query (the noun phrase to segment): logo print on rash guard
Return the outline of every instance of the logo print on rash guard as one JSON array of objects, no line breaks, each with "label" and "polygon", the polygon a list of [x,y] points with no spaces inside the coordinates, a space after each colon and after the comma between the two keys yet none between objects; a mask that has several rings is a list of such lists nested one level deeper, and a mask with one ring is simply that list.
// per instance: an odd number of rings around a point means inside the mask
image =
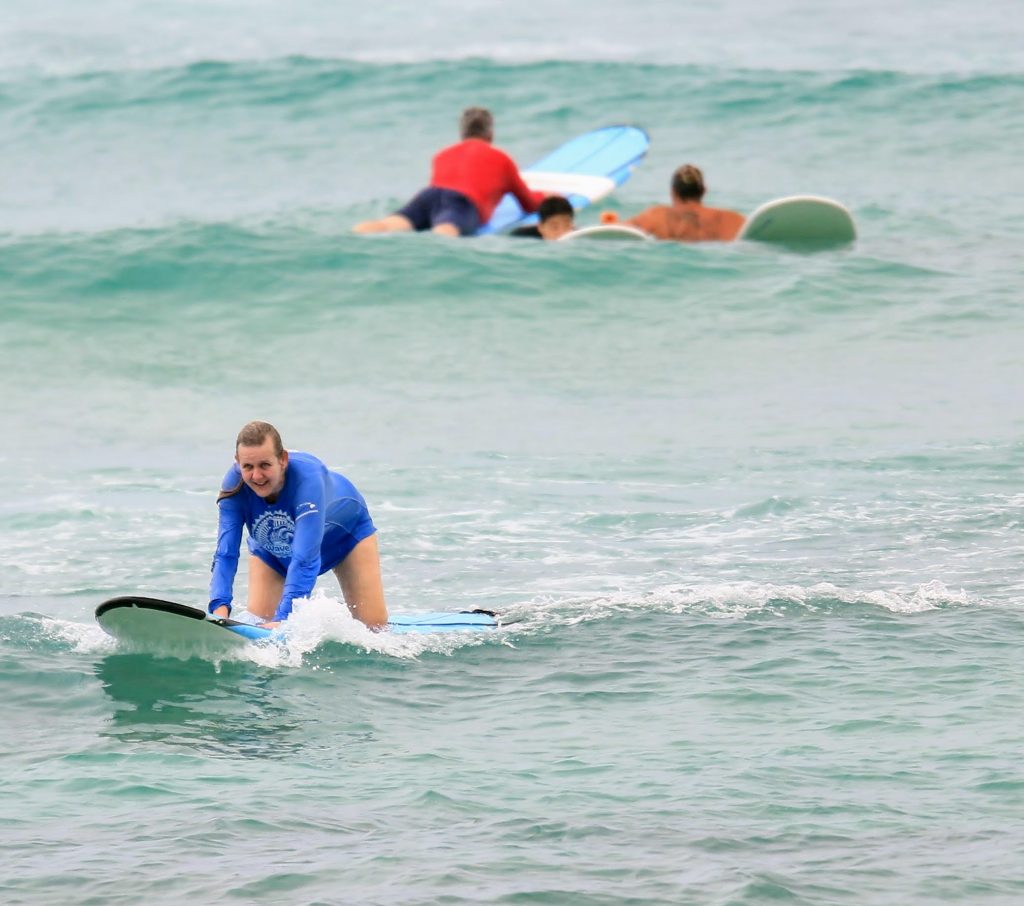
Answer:
[{"label": "logo print on rash guard", "polygon": [[280,510],[268,510],[255,521],[252,531],[252,536],[258,545],[279,558],[290,558],[292,553],[292,545],[295,529],[294,522],[287,512]]}]

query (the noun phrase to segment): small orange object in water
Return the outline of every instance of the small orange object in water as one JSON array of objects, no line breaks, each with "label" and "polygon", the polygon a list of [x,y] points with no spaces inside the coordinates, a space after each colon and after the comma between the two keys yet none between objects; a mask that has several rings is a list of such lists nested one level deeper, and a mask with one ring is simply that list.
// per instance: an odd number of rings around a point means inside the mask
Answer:
[{"label": "small orange object in water", "polygon": [[612,210],[606,210],[601,212],[600,221],[603,224],[618,223],[618,215],[616,211]]}]

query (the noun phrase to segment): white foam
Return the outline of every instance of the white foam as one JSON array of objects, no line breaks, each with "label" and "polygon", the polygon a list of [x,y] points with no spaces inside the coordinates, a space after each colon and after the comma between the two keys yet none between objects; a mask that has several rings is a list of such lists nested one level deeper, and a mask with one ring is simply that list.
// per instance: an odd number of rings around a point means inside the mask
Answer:
[{"label": "white foam", "polygon": [[873,605],[894,613],[911,614],[947,607],[985,606],[987,602],[971,596],[963,589],[952,590],[938,579],[907,588],[873,589],[840,588],[828,582],[810,585],[746,582],[669,584],[641,593],[624,588],[612,593],[565,598],[543,597],[517,606],[507,614],[522,620],[517,627],[524,632],[539,625],[572,625],[610,617],[624,613],[691,613],[724,620],[739,620],[754,614],[783,612],[803,607],[809,610],[819,610],[837,605]]},{"label": "white foam", "polygon": [[492,634],[476,632],[410,633],[398,634],[374,631],[352,617],[346,605],[340,600],[318,589],[307,599],[296,599],[293,611],[284,628],[283,643],[255,643],[238,650],[241,657],[267,667],[297,667],[302,665],[306,656],[326,643],[341,643],[372,653],[403,659],[414,659],[425,653],[451,655],[460,648],[485,643]]},{"label": "white foam", "polygon": [[108,653],[116,650],[116,641],[101,629],[98,624],[92,623],[87,624],[47,617],[42,617],[40,623],[43,635],[56,641],[70,645],[74,651],[82,653]]},{"label": "white foam", "polygon": [[951,606],[966,606],[983,603],[972,599],[964,589],[954,591],[938,580],[934,580],[903,592],[878,591],[866,594],[864,600],[896,613],[914,613]]},{"label": "white foam", "polygon": [[[799,616],[800,607],[812,611],[845,606],[874,606],[896,614],[914,614],[943,608],[989,606],[962,589],[951,589],[939,579],[904,588],[862,590],[821,583],[810,585],[745,582],[707,583],[668,583],[640,593],[627,587],[629,581],[623,576],[623,587],[612,592],[539,596],[503,609],[503,616],[511,625],[496,632],[395,633],[374,632],[353,618],[342,601],[318,589],[309,599],[296,599],[294,612],[284,627],[283,641],[255,642],[216,656],[215,660],[241,660],[269,668],[300,668],[310,664],[310,654],[335,642],[384,657],[415,659],[426,653],[451,656],[464,647],[500,642],[509,645],[524,635],[611,618],[624,614],[688,613],[721,620],[740,620],[753,615]],[[75,652],[105,654],[116,652],[119,644],[95,624],[44,617],[39,620],[43,635],[70,646]],[[195,652],[165,651],[160,655],[186,657]]]}]

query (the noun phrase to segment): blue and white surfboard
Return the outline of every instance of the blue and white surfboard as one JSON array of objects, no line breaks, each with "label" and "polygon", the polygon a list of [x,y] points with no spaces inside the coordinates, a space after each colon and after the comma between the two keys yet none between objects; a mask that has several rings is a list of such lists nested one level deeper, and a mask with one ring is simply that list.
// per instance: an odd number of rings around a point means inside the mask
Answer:
[{"label": "blue and white surfboard", "polygon": [[[647,133],[641,127],[617,125],[598,129],[576,137],[522,171],[523,179],[531,189],[567,196],[576,211],[604,197],[626,181],[646,154],[650,143]],[[504,232],[514,227],[535,223],[538,217],[526,214],[513,196],[505,195],[489,221],[478,230],[478,235]]]},{"label": "blue and white surfboard", "polygon": [[[125,596],[111,599],[98,606],[95,613],[99,626],[111,636],[134,647],[151,647],[205,651],[230,648],[256,641],[272,641],[285,637],[282,629],[271,629],[227,619],[210,618],[203,610],[179,603],[138,596]],[[439,612],[403,615],[394,614],[390,617],[387,631],[394,633],[430,633],[495,630],[500,622],[493,613],[486,611],[465,612]]]}]

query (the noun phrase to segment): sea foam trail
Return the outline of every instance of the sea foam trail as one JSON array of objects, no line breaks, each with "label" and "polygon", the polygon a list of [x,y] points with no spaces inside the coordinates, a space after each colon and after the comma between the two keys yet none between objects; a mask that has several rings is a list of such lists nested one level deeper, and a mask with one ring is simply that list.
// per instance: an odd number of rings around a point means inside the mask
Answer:
[{"label": "sea foam trail", "polygon": [[809,587],[748,583],[694,585],[666,585],[640,594],[627,592],[591,597],[549,597],[509,604],[498,613],[503,626],[495,631],[393,634],[373,631],[353,618],[337,598],[318,590],[310,599],[300,599],[279,640],[252,643],[230,650],[208,650],[171,644],[138,649],[109,637],[98,625],[33,614],[20,614],[0,618],[0,625],[6,644],[25,653],[66,652],[95,656],[139,654],[182,660],[198,657],[218,664],[223,661],[246,662],[270,669],[321,669],[343,651],[377,657],[413,660],[429,656],[465,656],[459,652],[484,645],[529,646],[531,639],[572,632],[581,625],[611,621],[611,625],[627,625],[634,631],[666,614],[726,621],[760,620],[766,616],[794,622],[809,617],[843,617],[860,609],[908,615],[952,608],[985,608],[993,605],[935,580],[913,589],[860,591],[822,583]]}]

